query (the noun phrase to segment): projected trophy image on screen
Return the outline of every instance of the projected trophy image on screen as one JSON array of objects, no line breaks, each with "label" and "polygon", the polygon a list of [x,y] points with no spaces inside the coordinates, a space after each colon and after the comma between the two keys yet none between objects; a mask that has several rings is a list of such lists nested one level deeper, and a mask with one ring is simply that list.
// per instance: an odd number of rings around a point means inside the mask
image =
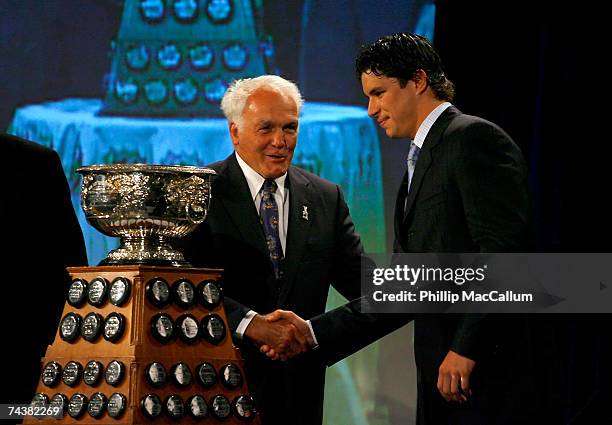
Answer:
[{"label": "projected trophy image on screen", "polygon": [[219,103],[229,83],[237,78],[250,77],[264,74],[271,69],[273,50],[271,40],[263,36],[258,23],[258,11],[254,8],[257,3],[250,0],[126,0],[120,30],[114,47],[111,72],[102,113],[112,115],[175,116],[220,116]]},{"label": "projected trophy image on screen", "polygon": [[68,268],[72,279],[66,295],[66,302],[54,341],[43,359],[43,369],[33,402],[35,406],[58,407],[61,413],[56,416],[28,417],[24,423],[86,423],[109,424],[194,423],[215,424],[260,423],[253,400],[249,393],[240,352],[233,345],[224,308],[222,269],[192,269],[179,252],[171,247],[171,239],[186,235],[206,218],[209,206],[211,169],[199,167],[118,164],[83,167],[78,171],[83,174],[82,205],[89,222],[105,234],[122,237],[121,245],[104,259],[101,266]]}]

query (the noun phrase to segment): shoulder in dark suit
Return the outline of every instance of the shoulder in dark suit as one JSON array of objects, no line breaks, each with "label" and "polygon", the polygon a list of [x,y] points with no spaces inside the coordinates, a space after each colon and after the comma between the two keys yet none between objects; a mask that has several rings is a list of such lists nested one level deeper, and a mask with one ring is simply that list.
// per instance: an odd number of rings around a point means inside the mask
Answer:
[{"label": "shoulder in dark suit", "polygon": [[84,240],[70,198],[70,191],[57,152],[42,146],[10,135],[0,135],[0,152],[4,162],[0,171],[2,182],[2,199],[0,211],[0,221],[3,225],[3,295],[4,305],[1,310],[1,319],[6,350],[5,361],[8,366],[3,377],[1,403],[25,403],[30,401],[40,372],[40,360],[56,332],[64,302],[69,279],[65,267],[87,265]]},{"label": "shoulder in dark suit", "polygon": [[438,119],[430,130],[422,147],[411,184],[410,194],[406,192],[406,178],[398,193],[395,216],[396,252],[513,252],[525,249],[529,212],[527,169],[520,150],[507,134],[496,125],[480,118],[462,114],[457,108],[450,106]]}]

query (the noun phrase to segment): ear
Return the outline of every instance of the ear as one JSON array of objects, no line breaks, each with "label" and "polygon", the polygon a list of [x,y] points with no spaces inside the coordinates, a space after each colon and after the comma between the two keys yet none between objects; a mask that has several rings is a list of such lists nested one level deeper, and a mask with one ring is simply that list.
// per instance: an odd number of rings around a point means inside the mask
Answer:
[{"label": "ear", "polygon": [[421,69],[418,69],[415,74],[413,81],[414,81],[417,94],[423,94],[427,89],[429,87],[427,75],[425,71]]},{"label": "ear", "polygon": [[238,146],[239,144],[239,134],[238,127],[235,122],[231,122],[229,125],[229,131],[232,142],[234,146]]}]

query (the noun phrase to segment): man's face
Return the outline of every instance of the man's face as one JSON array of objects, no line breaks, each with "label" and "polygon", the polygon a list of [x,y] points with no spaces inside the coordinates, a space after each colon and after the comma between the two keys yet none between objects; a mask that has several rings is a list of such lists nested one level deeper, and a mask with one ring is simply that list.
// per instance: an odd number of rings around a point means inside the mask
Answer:
[{"label": "man's face", "polygon": [[414,81],[408,81],[405,87],[401,87],[399,81],[395,78],[391,78],[384,76],[378,76],[371,72],[364,72],[361,76],[362,87],[364,93],[368,99],[368,115],[376,119],[377,123],[385,130],[388,137],[393,138],[414,138],[417,130],[417,94]]},{"label": "man's face", "polygon": [[289,97],[265,88],[256,91],[248,97],[242,116],[242,124],[240,128],[234,123],[230,123],[230,134],[236,151],[248,165],[265,178],[277,178],[286,173],[291,162],[296,144],[298,132],[298,114],[296,102]]}]

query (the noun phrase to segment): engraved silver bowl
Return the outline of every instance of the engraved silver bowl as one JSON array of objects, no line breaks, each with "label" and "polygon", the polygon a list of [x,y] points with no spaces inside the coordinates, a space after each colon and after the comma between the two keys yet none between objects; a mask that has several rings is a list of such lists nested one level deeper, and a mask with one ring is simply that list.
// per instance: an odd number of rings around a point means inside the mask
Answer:
[{"label": "engraved silver bowl", "polygon": [[214,170],[202,167],[135,164],[113,164],[109,165],[92,165],[78,168],[77,172],[83,175],[81,198],[82,207],[89,223],[103,234],[121,238],[119,248],[110,252],[100,265],[118,265],[133,264],[189,266],[181,253],[170,246],[167,240],[185,236],[195,229],[207,216],[211,195],[211,176],[216,174]]}]

